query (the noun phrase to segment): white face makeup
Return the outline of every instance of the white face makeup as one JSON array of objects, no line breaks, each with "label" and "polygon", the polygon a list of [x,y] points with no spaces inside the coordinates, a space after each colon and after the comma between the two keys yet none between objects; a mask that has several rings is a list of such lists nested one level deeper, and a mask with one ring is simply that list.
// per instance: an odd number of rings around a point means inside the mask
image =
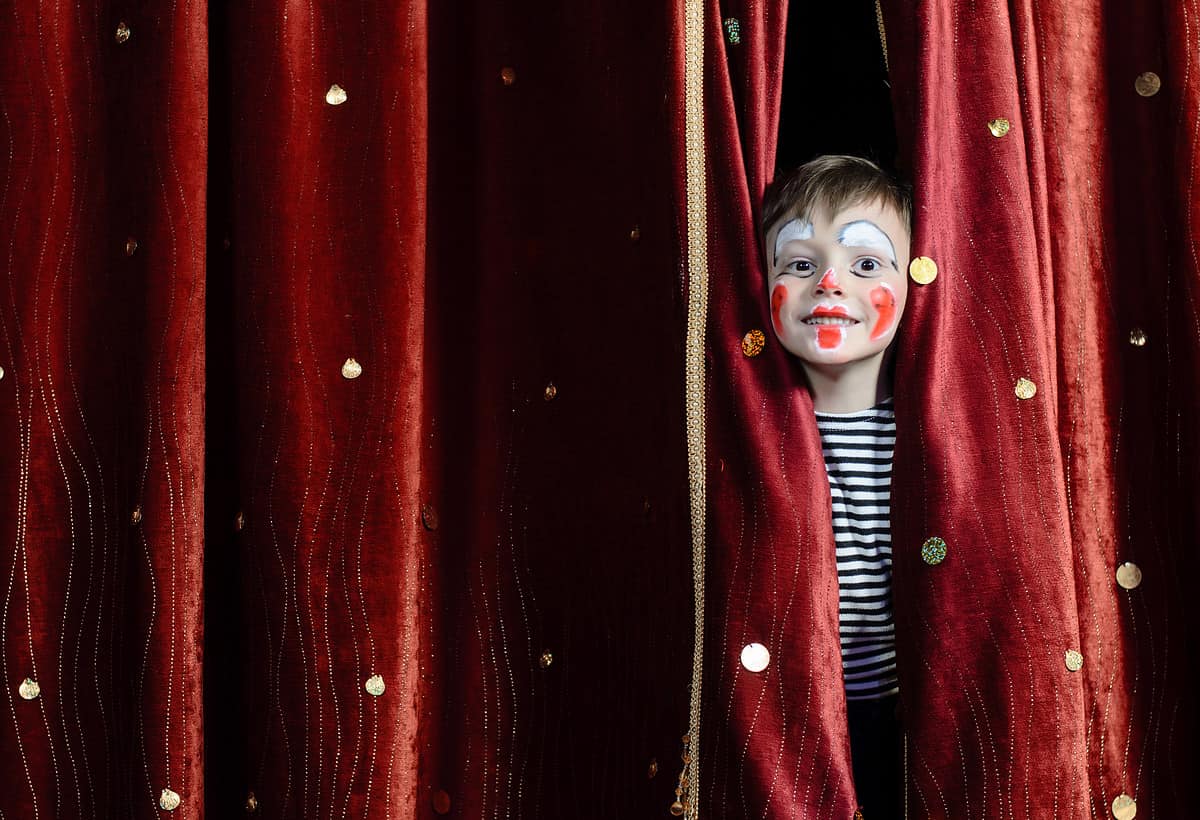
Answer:
[{"label": "white face makeup", "polygon": [[894,246],[885,232],[872,222],[865,220],[860,220],[850,223],[843,227],[838,238],[839,244],[852,248],[860,248],[870,250],[880,255],[896,270],[897,266]]},{"label": "white face makeup", "polygon": [[788,221],[781,227],[776,239],[774,259],[777,261],[781,249],[789,242],[795,240],[810,240],[813,235],[813,226],[811,222],[799,218]]},{"label": "white face makeup", "polygon": [[907,278],[902,272],[908,264],[909,228],[895,210],[875,203],[851,205],[832,215],[822,209],[782,222],[773,242],[775,254],[768,280],[772,325],[784,348],[810,366],[833,371],[873,361],[875,368],[893,337],[907,298]]}]

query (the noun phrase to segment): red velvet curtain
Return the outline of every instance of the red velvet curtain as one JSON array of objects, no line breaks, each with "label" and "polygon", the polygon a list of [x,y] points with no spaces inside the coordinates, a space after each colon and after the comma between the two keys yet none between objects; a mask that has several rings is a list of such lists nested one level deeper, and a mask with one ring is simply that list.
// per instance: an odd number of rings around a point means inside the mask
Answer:
[{"label": "red velvet curtain", "polygon": [[[1185,782],[1196,766],[1195,639],[1200,622],[1187,589],[1197,570],[1200,374],[1200,220],[1196,217],[1200,62],[1196,39],[1200,8],[1196,3],[1032,3],[964,10],[934,3],[894,7],[893,74],[901,133],[919,183],[915,252],[935,258],[943,272],[913,300],[897,375],[897,415],[909,421],[897,440],[894,513],[898,629],[904,636],[901,673],[909,740],[909,802],[915,812],[933,814],[964,804],[984,815],[1133,816],[1180,817],[1194,813]],[[950,557],[936,568],[921,563],[916,547],[931,534],[945,537]],[[1063,659],[1069,650],[1083,656],[1079,671]],[[930,48],[931,43],[970,43],[970,48]]]},{"label": "red velvet curtain", "polygon": [[[5,0],[0,99],[0,228],[5,258],[0,300],[0,812],[5,816],[665,817],[678,781],[692,665],[693,599],[683,377],[689,287],[684,139],[684,4],[299,3],[70,5]],[[1196,719],[1189,697],[1197,622],[1185,594],[1196,569],[1200,328],[1196,193],[1200,4],[1029,2],[965,7],[929,1],[883,4],[902,155],[918,183],[915,252],[937,261],[939,278],[913,292],[899,345],[894,507],[895,580],[909,815],[1106,817],[1124,793],[1145,817],[1184,817]],[[748,359],[742,335],[767,325],[753,215],[774,166],[786,2],[705,3],[704,112],[708,183],[707,598],[699,780],[688,785],[702,816],[851,817],[856,806],[845,737],[827,484],[800,372],[775,345]],[[751,675],[737,661],[747,642],[767,644],[772,665]],[[947,540],[947,561],[925,565],[919,546],[933,534]],[[813,61],[814,82],[836,82],[837,55]],[[1115,573],[1127,561],[1140,567],[1141,585],[1125,590]]]},{"label": "red velvet curtain", "polygon": [[[1196,571],[1200,314],[1195,175],[1200,94],[1196,4],[1046,3],[978,4],[884,3],[886,33],[902,158],[917,183],[913,255],[932,258],[940,274],[928,285],[913,284],[900,340],[896,379],[897,438],[893,484],[894,596],[904,732],[906,816],[1189,817],[1186,777],[1195,767],[1195,610],[1188,605],[1187,581]],[[752,82],[726,87],[720,58],[710,63],[709,114],[716,184],[708,236],[716,314],[710,326],[710,510],[706,703],[700,809],[733,817],[850,817],[857,807],[849,765],[837,633],[837,592],[827,486],[810,404],[797,368],[777,346],[749,359],[739,344],[747,330],[769,328],[752,234],[754,207],[769,160],[773,99]],[[724,50],[724,59],[760,73],[760,87],[774,88],[779,44],[752,25],[751,44]],[[768,646],[772,664],[759,674],[740,667],[740,648],[753,641]],[[934,566],[922,560],[921,547],[932,536],[945,540],[948,557]],[[814,82],[837,76],[815,49]],[[709,45],[722,48],[714,20]]]},{"label": "red velvet curtain", "polygon": [[0,7],[6,37],[0,52],[0,224],[4,277],[0,307],[0,611],[0,813],[7,816],[91,818],[152,815],[163,793],[184,795],[193,814],[203,789],[202,626],[205,458],[206,70],[210,49],[203,3],[129,16],[104,4],[3,3]]}]

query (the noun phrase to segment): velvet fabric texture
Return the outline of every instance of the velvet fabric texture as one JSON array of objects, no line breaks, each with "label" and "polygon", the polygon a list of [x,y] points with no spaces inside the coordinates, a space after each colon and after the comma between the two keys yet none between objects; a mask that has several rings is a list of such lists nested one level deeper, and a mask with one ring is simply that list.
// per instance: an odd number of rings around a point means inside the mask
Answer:
[{"label": "velvet fabric texture", "polygon": [[[1197,617],[1187,588],[1196,571],[1197,251],[1196,189],[1197,53],[1186,38],[1198,23],[1196,4],[986,4],[968,11],[956,3],[884,3],[901,156],[917,182],[913,255],[933,258],[941,272],[931,284],[911,286],[896,365],[897,437],[893,479],[894,599],[905,745],[903,813],[916,817],[1127,817],[1129,798],[1140,816],[1190,816],[1186,773],[1195,770],[1194,651]],[[741,334],[770,324],[757,250],[747,242],[771,147],[760,144],[773,115],[770,93],[739,99],[716,76],[708,87],[717,194],[710,206],[710,249],[716,312],[711,330],[711,512],[708,648],[701,808],[723,817],[850,817],[857,807],[848,756],[837,632],[837,591],[827,487],[811,407],[798,367],[776,344],[753,360],[740,351]],[[730,63],[751,49],[768,90],[775,84],[777,43],[754,34],[740,52],[724,47]],[[742,646],[763,643],[772,655],[767,670],[751,673],[738,662]],[[947,558],[934,566],[922,560],[921,545],[932,536],[947,542]],[[1118,567],[1135,562],[1144,580],[1132,590],[1117,584]],[[742,144],[746,171],[719,151]]]},{"label": "velvet fabric texture", "polygon": [[[1122,793],[1137,800],[1138,817],[1184,817],[1195,813],[1187,774],[1196,770],[1195,653],[1198,617],[1190,587],[1197,571],[1200,363],[1197,186],[1200,55],[1194,44],[1200,9],[1195,3],[1038,3],[963,12],[939,3],[892,4],[899,131],[919,182],[915,252],[937,259],[943,273],[913,296],[897,372],[896,413],[907,421],[897,437],[893,523],[902,691],[909,734],[909,802],[915,812],[934,815],[962,805],[983,816],[1106,816]],[[937,568],[921,563],[916,547],[930,534],[946,538],[950,558]],[[1128,561],[1137,565],[1144,578],[1134,590],[1117,584],[1117,570]],[[1022,377],[1036,384],[1037,394],[1025,400],[1013,388]],[[1063,665],[1068,649],[1083,655],[1079,672]],[[995,138],[989,122],[1009,119],[1011,132]],[[930,48],[933,42],[972,43],[970,49]]]},{"label": "velvet fabric texture", "polygon": [[130,19],[117,43],[119,17],[95,3],[50,7],[21,1],[0,6],[7,35],[0,57],[0,222],[4,277],[0,302],[0,608],[0,813],[9,817],[151,817],[164,788],[194,800],[203,791],[203,594],[205,450],[206,129],[208,36],[203,4]]},{"label": "velvet fabric texture", "polygon": [[[675,796],[694,648],[682,357],[687,298],[682,4],[422,3],[66,4],[6,0],[0,66],[0,230],[5,259],[0,301],[0,814],[5,817],[662,817]],[[914,253],[936,259],[940,277],[912,290],[899,344],[894,514],[895,584],[909,816],[1105,818],[1118,794],[1136,798],[1139,817],[1187,817],[1186,775],[1194,769],[1195,616],[1186,584],[1196,576],[1200,314],[1195,174],[1200,103],[1196,2],[958,4],[884,2],[902,158],[918,181]],[[855,807],[842,689],[828,486],[802,372],[771,339],[754,219],[774,164],[787,3],[755,0],[705,6],[710,318],[707,336],[708,577],[699,780],[690,796],[703,817],[852,817]],[[740,666],[741,647],[756,640],[772,652],[762,673]],[[919,547],[935,534],[949,545],[943,564],[925,565]],[[753,327],[769,336],[762,356],[746,358],[740,340]],[[1141,567],[1142,585],[1125,591],[1114,580],[1124,561]],[[814,82],[836,82],[836,59],[813,59]],[[1162,79],[1155,96],[1137,94],[1134,79],[1151,70]],[[1037,385],[1031,399],[1016,397],[1018,377]]]}]

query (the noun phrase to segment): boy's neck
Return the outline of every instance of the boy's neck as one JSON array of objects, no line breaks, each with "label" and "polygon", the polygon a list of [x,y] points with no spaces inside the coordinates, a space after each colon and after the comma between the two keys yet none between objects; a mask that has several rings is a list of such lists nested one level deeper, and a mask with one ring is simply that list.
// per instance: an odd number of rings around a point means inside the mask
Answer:
[{"label": "boy's neck", "polygon": [[843,366],[817,368],[807,362],[803,363],[813,397],[814,411],[824,413],[851,413],[869,409],[892,395],[892,386],[888,368],[883,366],[884,353]]}]

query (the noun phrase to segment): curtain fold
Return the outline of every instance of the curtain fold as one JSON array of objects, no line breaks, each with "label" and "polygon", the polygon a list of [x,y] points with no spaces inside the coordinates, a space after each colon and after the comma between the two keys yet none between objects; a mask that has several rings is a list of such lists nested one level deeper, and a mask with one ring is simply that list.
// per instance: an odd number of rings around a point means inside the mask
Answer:
[{"label": "curtain fold", "polygon": [[241,683],[231,693],[240,731],[208,754],[237,756],[242,769],[210,789],[209,810],[219,817],[253,806],[263,816],[294,817],[411,815],[415,813],[420,662],[429,636],[419,630],[426,549],[420,537],[421,425],[425,392],[425,270],[427,134],[427,43],[425,3],[408,2],[352,11],[336,3],[313,4],[278,1],[222,9],[228,91],[229,191],[225,269],[231,280],[225,318],[234,335],[231,368],[212,377],[211,389],[231,392],[236,414],[233,429],[210,428],[210,447],[234,450],[233,474],[210,480],[235,481],[239,497],[214,523],[214,544],[239,556],[211,596],[242,631],[236,653],[223,652],[221,673]]},{"label": "curtain fold", "polygon": [[0,102],[3,167],[0,186],[5,275],[0,300],[0,387],[1,485],[0,650],[4,719],[0,721],[0,809],[6,816],[69,817],[147,816],[184,795],[186,811],[197,811],[204,786],[202,759],[204,432],[207,42],[204,6],[192,5],[126,18],[88,4],[55,10],[34,2],[0,6],[6,32]]},{"label": "curtain fold", "polygon": [[[1196,25],[1195,6],[1037,3],[964,10],[932,3],[887,8],[899,126],[919,185],[915,252],[938,262],[939,277],[912,296],[897,376],[898,433],[893,514],[897,624],[910,758],[909,800],[923,814],[937,814],[940,806],[972,805],[983,815],[1126,816],[1132,799],[1140,816],[1184,816],[1189,810],[1177,776],[1194,768],[1195,715],[1188,688],[1196,667],[1175,649],[1193,646],[1197,622],[1184,585],[1195,569],[1196,395],[1196,259],[1183,252],[1197,241],[1190,170],[1195,164],[1196,55],[1177,46]],[[950,558],[935,568],[921,562],[917,547],[932,534],[946,538]]]},{"label": "curtain fold", "polygon": [[[761,193],[773,175],[788,4],[768,0],[741,4],[737,16],[744,33],[737,44],[730,43],[721,18],[733,11],[710,2],[706,30],[710,55],[706,96],[710,163],[709,254],[711,306],[708,339],[709,565],[705,596],[708,601],[699,807],[701,816],[738,817],[785,816],[801,811],[812,817],[849,818],[855,809],[840,662],[837,578],[828,485],[812,408],[799,363],[775,344],[766,309],[766,291],[756,227]],[[764,645],[771,661],[762,672],[749,672],[741,662],[742,649],[751,643]],[[757,331],[767,339],[764,351],[749,356],[743,340]]]},{"label": "curtain fold", "polygon": [[466,817],[553,816],[634,816],[668,811],[680,765],[680,739],[687,727],[692,630],[683,403],[683,205],[681,201],[683,52],[682,5],[619,1],[602,4],[540,4],[535,10],[477,2],[468,10],[430,6],[430,135],[426,382],[422,443],[426,472],[423,501],[436,510],[438,525],[421,534],[429,550],[422,621],[429,637],[423,664],[420,807]]}]

